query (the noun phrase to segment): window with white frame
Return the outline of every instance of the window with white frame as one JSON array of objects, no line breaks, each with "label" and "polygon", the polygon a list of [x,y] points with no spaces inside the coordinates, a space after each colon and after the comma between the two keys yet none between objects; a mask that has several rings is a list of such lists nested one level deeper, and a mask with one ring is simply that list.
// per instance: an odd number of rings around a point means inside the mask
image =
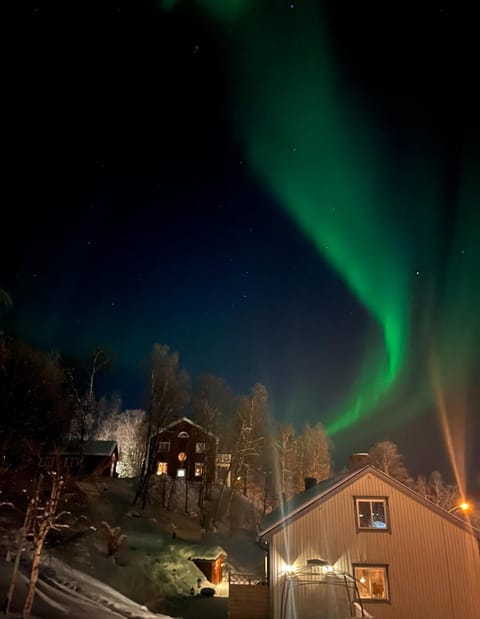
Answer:
[{"label": "window with white frame", "polygon": [[170,442],[168,441],[160,441],[158,444],[158,451],[164,453],[166,453],[170,451]]},{"label": "window with white frame", "polygon": [[195,445],[195,453],[200,454],[200,453],[204,453],[206,449],[206,445],[205,442],[196,442]]},{"label": "window with white frame", "polygon": [[356,581],[360,598],[366,600],[389,600],[388,574],[386,565],[357,565],[353,565],[354,575]]},{"label": "window with white frame", "polygon": [[386,498],[365,497],[356,498],[356,514],[357,526],[359,529],[374,530],[384,530],[389,529],[387,515],[387,502]]}]

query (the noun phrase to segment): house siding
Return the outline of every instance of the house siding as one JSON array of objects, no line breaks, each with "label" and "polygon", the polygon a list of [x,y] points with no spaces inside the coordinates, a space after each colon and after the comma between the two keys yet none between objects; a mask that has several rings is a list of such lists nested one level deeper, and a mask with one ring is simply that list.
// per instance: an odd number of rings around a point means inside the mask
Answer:
[{"label": "house siding", "polygon": [[[208,482],[214,481],[215,471],[216,445],[216,438],[198,426],[185,419],[184,418],[164,429],[152,438],[152,449],[156,452],[153,459],[154,473],[156,470],[159,462],[167,462],[167,472],[170,477],[175,477],[179,468],[185,468],[186,478],[190,481],[197,481],[201,478],[195,476],[195,463],[203,464],[206,468]],[[166,453],[156,448],[162,442],[169,443],[169,449]],[[205,443],[205,450],[202,454],[196,452],[196,443]],[[178,459],[179,452],[183,452],[188,456],[182,466]],[[181,432],[186,432],[188,438],[178,437]]]},{"label": "house siding", "polygon": [[[299,587],[294,596],[298,612],[281,615],[282,597],[282,569],[285,565],[304,566],[309,558],[323,558],[336,569],[352,574],[352,564],[379,564],[388,566],[389,601],[364,601],[364,608],[376,617],[383,619],[478,619],[480,615],[480,564],[478,540],[467,531],[371,473],[367,473],[306,510],[283,528],[274,533],[270,542],[272,616],[276,619],[298,616],[307,619],[312,605],[317,607],[311,616],[320,617],[313,586]],[[357,496],[371,496],[388,497],[389,530],[357,531],[353,498]],[[332,605],[338,607],[343,604],[339,589],[336,602],[331,600]],[[326,616],[335,617],[335,610],[331,608]]]}]

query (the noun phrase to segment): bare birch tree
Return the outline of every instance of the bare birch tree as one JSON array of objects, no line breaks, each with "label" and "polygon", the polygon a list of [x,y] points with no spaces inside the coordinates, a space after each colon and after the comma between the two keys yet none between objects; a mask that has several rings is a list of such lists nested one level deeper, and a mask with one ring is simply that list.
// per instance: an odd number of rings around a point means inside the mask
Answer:
[{"label": "bare birch tree", "polygon": [[414,488],[420,495],[448,511],[454,507],[460,498],[461,494],[458,487],[454,484],[446,484],[443,479],[442,474],[438,471],[433,471],[430,475],[428,479],[423,476],[418,476],[415,483]]},{"label": "bare birch tree", "polygon": [[[192,396],[192,408],[195,420],[211,435],[218,436],[223,420],[233,410],[233,394],[231,390],[222,378],[208,374],[201,374],[194,385]],[[203,526],[207,526],[205,519],[204,502],[209,496],[210,480],[214,475],[214,471],[210,470],[210,464],[213,456],[212,451],[215,447],[214,439],[205,443],[204,462],[198,504],[200,509]]]},{"label": "bare birch tree", "polygon": [[80,471],[82,468],[83,454],[84,444],[89,436],[95,422],[96,408],[95,383],[98,373],[108,366],[108,360],[104,352],[100,349],[97,349],[92,352],[88,369],[83,371],[67,368],[66,374],[72,398],[74,402],[75,412],[71,428],[71,434],[75,436],[79,442],[79,451]]},{"label": "bare birch tree", "polygon": [[39,475],[34,494],[29,503],[30,514],[29,521],[30,528],[29,532],[33,537],[33,554],[31,570],[27,594],[23,610],[23,619],[29,619],[31,614],[41,562],[41,557],[44,543],[48,533],[51,529],[58,529],[68,526],[58,522],[67,512],[61,512],[57,514],[57,510],[60,497],[64,483],[63,477],[52,470],[48,475],[51,481],[51,485],[48,498],[42,502],[41,493],[44,479],[43,475]]},{"label": "bare birch tree", "polygon": [[181,412],[188,401],[190,394],[189,390],[190,382],[188,374],[179,367],[179,355],[175,352],[171,352],[168,345],[154,344],[151,360],[149,405],[147,411],[147,427],[145,435],[144,455],[139,485],[134,500],[135,504],[141,495],[144,508],[148,499],[148,489],[150,478],[155,472],[155,460],[158,447],[158,433]]},{"label": "bare birch tree", "polygon": [[306,477],[314,478],[317,482],[329,478],[332,472],[331,461],[331,442],[327,436],[323,423],[319,422],[313,426],[306,424],[296,442],[296,456],[295,460],[298,465],[296,472],[296,491],[300,492],[304,490]]},{"label": "bare birch tree", "polygon": [[102,419],[95,434],[95,439],[100,440],[115,440],[119,448],[119,460],[117,468],[120,477],[137,477],[140,475],[144,451],[146,427],[146,413],[142,410],[126,410],[124,411],[112,411]]},{"label": "bare birch tree", "polygon": [[401,454],[397,445],[390,441],[381,441],[372,446],[369,452],[371,462],[374,466],[388,475],[407,485],[412,485],[412,479],[404,463],[403,455]]}]

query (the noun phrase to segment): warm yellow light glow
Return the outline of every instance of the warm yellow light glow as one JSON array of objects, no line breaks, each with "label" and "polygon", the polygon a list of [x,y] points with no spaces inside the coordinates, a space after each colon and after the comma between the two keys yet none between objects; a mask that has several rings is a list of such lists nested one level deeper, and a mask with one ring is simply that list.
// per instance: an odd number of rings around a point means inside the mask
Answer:
[{"label": "warm yellow light glow", "polygon": [[286,575],[293,575],[295,572],[295,567],[296,566],[284,563],[283,562],[281,569],[281,574]]},{"label": "warm yellow light glow", "polygon": [[471,507],[469,503],[467,501],[463,501],[457,505],[451,509],[450,508],[449,513],[453,513],[457,511],[461,511],[465,512],[469,511]]},{"label": "warm yellow light glow", "polygon": [[359,579],[362,584],[365,584],[366,582],[366,580],[363,576]]}]

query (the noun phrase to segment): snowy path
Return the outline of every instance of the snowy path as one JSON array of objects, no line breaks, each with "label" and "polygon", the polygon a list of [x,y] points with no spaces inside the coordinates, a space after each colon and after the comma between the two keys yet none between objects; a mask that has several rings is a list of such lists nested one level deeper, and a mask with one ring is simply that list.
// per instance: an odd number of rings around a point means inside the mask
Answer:
[{"label": "snowy path", "polygon": [[[138,604],[127,598],[107,585],[90,576],[54,560],[56,575],[52,577],[41,576],[38,583],[33,610],[33,616],[37,619],[83,619],[87,617],[91,619],[119,619],[123,618],[134,619],[170,619],[166,615],[154,614],[145,607]],[[20,611],[26,596],[28,578],[19,571],[17,580],[14,599],[12,607],[15,617],[15,611]],[[0,587],[2,593],[6,593],[11,574],[12,564],[3,562],[0,567]]]}]

